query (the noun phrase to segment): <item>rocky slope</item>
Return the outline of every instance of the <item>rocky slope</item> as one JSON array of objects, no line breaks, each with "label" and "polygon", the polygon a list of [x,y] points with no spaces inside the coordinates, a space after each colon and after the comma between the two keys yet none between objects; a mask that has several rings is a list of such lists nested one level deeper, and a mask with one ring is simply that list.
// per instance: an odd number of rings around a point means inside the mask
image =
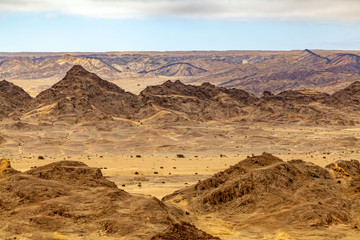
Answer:
[{"label": "rocky slope", "polygon": [[43,118],[52,117],[63,117],[80,121],[83,116],[85,120],[92,119],[103,119],[115,117],[131,118],[138,110],[140,106],[140,102],[137,96],[131,93],[125,91],[116,85],[102,79],[95,74],[89,72],[79,65],[76,65],[69,70],[64,78],[50,88],[40,93],[34,100],[32,107],[32,111],[28,113],[28,116]]},{"label": "rocky slope", "polygon": [[28,93],[27,93],[21,88],[5,80],[1,80],[3,81],[0,81],[0,118],[4,117],[13,116],[17,116],[22,112],[29,106],[32,100]]},{"label": "rocky slope", "polygon": [[169,206],[154,198],[131,195],[123,190],[117,188],[115,184],[104,178],[100,170],[96,168],[91,168],[81,162],[71,161],[63,161],[36,168],[23,173],[13,170],[7,160],[3,159],[0,165],[0,210],[0,238],[9,239],[14,239],[26,237],[26,239],[96,239],[100,238],[113,239],[125,238],[130,239],[179,239],[218,239],[197,229],[192,225],[182,220],[185,214],[180,210]]},{"label": "rocky slope", "polygon": [[276,95],[265,90],[263,97],[259,98],[240,89],[231,88],[217,87],[209,83],[204,83],[200,86],[186,85],[178,81],[173,82],[167,81],[161,85],[148,87],[139,94],[145,103],[152,106],[158,110],[166,111],[170,110],[177,113],[185,114],[186,117],[196,121],[223,120],[257,122],[290,123],[317,124],[339,124],[352,125],[357,123],[358,112],[352,109],[342,108],[347,104],[329,94],[306,90],[294,90],[282,92]]},{"label": "rocky slope", "polygon": [[244,91],[237,89],[232,89],[220,88],[208,83],[205,83],[200,86],[186,85],[179,81],[172,82],[168,81],[158,86],[150,86],[143,90],[140,94],[144,102],[162,109],[170,110],[178,112],[185,113],[187,117],[193,120],[200,121],[217,120],[233,118],[242,114],[242,108],[249,106],[255,102],[256,98],[252,95]]},{"label": "rocky slope", "polygon": [[333,94],[333,98],[334,97],[338,99],[345,104],[356,108],[359,109],[360,103],[360,83],[358,80],[347,87]]},{"label": "rocky slope", "polygon": [[163,201],[176,203],[182,206],[187,206],[186,210],[191,213],[202,214],[227,222],[238,231],[256,226],[264,230],[264,234],[270,230],[281,229],[286,232],[295,234],[297,229],[306,229],[311,232],[334,225],[342,224],[349,227],[347,231],[360,235],[356,230],[360,224],[359,219],[360,205],[359,182],[360,175],[359,162],[355,160],[349,161],[341,161],[329,166],[325,169],[310,163],[299,160],[293,160],[286,162],[269,154],[265,153],[259,156],[249,157],[224,171],[216,174],[208,179],[164,197]]},{"label": "rocky slope", "polygon": [[14,108],[19,112],[22,106],[26,111],[21,117],[50,121],[65,121],[75,123],[103,120],[126,119],[145,122],[149,121],[162,123],[210,121],[214,120],[219,121],[261,122],[280,123],[320,124],[351,125],[358,124],[359,109],[357,104],[358,98],[358,81],[352,84],[346,88],[332,95],[311,90],[292,90],[284,91],[276,95],[268,91],[264,91],[263,96],[259,98],[243,90],[232,88],[218,87],[209,83],[204,83],[199,86],[185,84],[178,80],[173,82],[169,80],[159,85],[146,87],[138,96],[125,91],[116,85],[100,78],[95,74],[89,72],[79,65],[76,65],[68,71],[63,79],[48,89],[42,92],[33,100],[21,89],[7,82],[2,82],[2,95],[8,95],[8,100],[3,99],[3,107],[6,117]]}]

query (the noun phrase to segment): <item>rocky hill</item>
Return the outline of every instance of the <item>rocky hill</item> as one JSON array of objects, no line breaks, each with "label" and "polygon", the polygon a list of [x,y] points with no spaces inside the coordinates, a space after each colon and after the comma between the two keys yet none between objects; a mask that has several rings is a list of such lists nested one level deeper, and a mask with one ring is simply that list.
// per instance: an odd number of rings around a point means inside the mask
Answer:
[{"label": "rocky hill", "polygon": [[26,239],[96,239],[100,238],[113,239],[150,239],[154,240],[167,239],[181,240],[185,239],[190,240],[196,239],[201,240],[217,239],[196,228],[183,220],[185,215],[181,210],[169,206],[152,197],[134,196],[116,187],[116,185],[103,177],[100,169],[89,167],[81,162],[71,161],[58,162],[33,169],[23,173],[13,170],[7,160],[3,159],[0,164],[0,227],[0,238],[7,239],[19,239],[26,235]]},{"label": "rocky hill", "polygon": [[235,88],[219,87],[209,83],[204,83],[200,86],[185,84],[178,80],[174,81],[167,81],[163,84],[147,87],[138,95],[127,92],[111,82],[102,79],[95,74],[89,72],[79,65],[76,65],[68,71],[63,79],[48,89],[42,92],[32,100],[24,91],[12,84],[2,81],[3,96],[6,91],[11,98],[2,101],[6,117],[16,108],[19,113],[22,106],[22,117],[50,121],[66,121],[76,123],[102,120],[127,119],[144,122],[149,121],[163,123],[170,122],[228,121],[255,122],[283,123],[318,124],[352,125],[358,124],[359,109],[357,104],[358,98],[358,81],[352,84],[346,88],[332,95],[311,90],[289,90],[274,94],[269,91],[264,91],[263,96],[259,98],[245,91]]},{"label": "rocky hill", "polygon": [[158,110],[169,110],[179,113],[185,114],[187,118],[197,121],[222,120],[258,122],[289,123],[318,124],[339,124],[352,125],[356,123],[359,112],[352,109],[354,108],[344,108],[346,103],[335,97],[325,93],[307,90],[292,90],[282,92],[276,95],[265,90],[263,97],[259,98],[240,89],[232,88],[217,87],[209,83],[204,83],[200,86],[188,85],[184,84],[179,81],[172,82],[168,81],[161,85],[148,87],[139,94],[144,102]]},{"label": "rocky hill", "polygon": [[5,80],[1,80],[3,81],[0,81],[0,120],[2,117],[17,116],[27,108],[30,104],[32,100],[32,99],[28,93],[26,92],[21,88],[17,86],[12,83]]},{"label": "rocky hill", "polygon": [[237,89],[229,89],[218,87],[208,83],[205,83],[200,86],[186,85],[179,81],[172,82],[168,81],[158,86],[150,86],[143,90],[140,94],[144,102],[161,109],[172,110],[178,112],[185,113],[188,118],[197,121],[202,121],[228,119],[241,115],[242,108],[252,105],[257,99],[252,95],[244,91]]},{"label": "rocky hill", "polygon": [[358,80],[347,87],[333,94],[333,98],[334,97],[338,99],[345,104],[356,108],[359,109],[360,103],[360,83]]},{"label": "rocky hill", "polygon": [[[349,161],[341,161],[329,166],[325,169],[308,162],[300,160],[293,160],[286,162],[270,154],[265,153],[259,156],[249,157],[224,171],[216,174],[208,179],[164,197],[163,201],[176,203],[182,206],[187,206],[186,210],[192,213],[200,214],[225,221],[237,231],[251,228],[255,226],[263,230],[263,235],[269,230],[280,229],[288,233],[296,234],[296,229],[304,229],[316,235],[315,230],[339,224],[350,226],[349,230],[356,234],[360,224],[359,219],[359,210],[360,197],[358,184],[360,179],[359,162],[355,160]],[[291,235],[296,239],[301,236]],[[300,237],[305,238],[306,234]]]},{"label": "rocky hill", "polygon": [[26,115],[33,117],[45,118],[50,117],[55,117],[75,119],[77,122],[82,116],[86,119],[101,119],[114,117],[131,118],[138,110],[140,106],[140,102],[137,96],[131,93],[125,91],[116,85],[102,79],[95,74],[88,72],[81,65],[76,65],[68,71],[63,79],[48,89],[40,93],[35,99],[30,112]]}]

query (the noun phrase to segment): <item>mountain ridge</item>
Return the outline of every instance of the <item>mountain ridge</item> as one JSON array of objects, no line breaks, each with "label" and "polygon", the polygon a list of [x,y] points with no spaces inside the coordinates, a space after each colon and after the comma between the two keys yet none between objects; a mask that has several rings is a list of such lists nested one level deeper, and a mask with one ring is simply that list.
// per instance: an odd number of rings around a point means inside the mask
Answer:
[{"label": "mountain ridge", "polygon": [[[310,88],[332,94],[354,81],[360,80],[360,64],[358,51],[322,50],[307,50],[281,51],[220,51],[160,52],[118,52],[94,53],[0,53],[0,78],[5,78],[11,81],[17,81],[27,88],[26,81],[31,80],[41,80],[41,86],[31,87],[34,96],[42,90],[45,85],[44,81],[54,82],[54,80],[59,79],[70,69],[72,65],[81,64],[88,70],[95,73],[104,79],[111,80],[134,93],[139,93],[144,87],[164,82],[165,77],[174,80],[179,79],[186,83],[191,83],[199,85],[203,82],[209,82],[217,86],[232,87],[241,89],[260,97],[263,91],[270,91],[277,93],[287,90]],[[138,84],[130,85],[126,83],[138,78]]]},{"label": "mountain ridge", "polygon": [[[36,118],[46,120],[57,121],[61,119],[75,122],[92,121],[120,118],[130,119],[139,121],[153,117],[164,111],[172,114],[176,119],[183,118],[196,122],[201,121],[223,120],[256,122],[261,121],[279,123],[326,124],[341,124],[349,125],[358,124],[358,118],[359,110],[357,106],[359,88],[357,81],[337,93],[332,95],[311,90],[288,90],[275,95],[268,91],[264,92],[261,98],[240,89],[219,87],[205,81],[201,86],[185,84],[179,80],[173,81],[169,80],[160,85],[148,86],[138,95],[127,92],[115,84],[102,79],[94,73],[90,73],[80,65],[75,65],[67,73],[64,78],[31,100],[24,117]],[[173,121],[174,117],[170,119],[162,118],[162,122]]]}]

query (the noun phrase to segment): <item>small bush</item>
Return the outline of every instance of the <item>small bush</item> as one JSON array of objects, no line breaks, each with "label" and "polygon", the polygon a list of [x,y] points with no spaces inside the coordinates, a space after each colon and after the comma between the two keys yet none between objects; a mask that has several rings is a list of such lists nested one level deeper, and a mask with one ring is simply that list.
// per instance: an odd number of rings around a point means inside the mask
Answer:
[{"label": "small bush", "polygon": [[182,154],[177,154],[177,157],[180,158],[184,158],[186,157]]},{"label": "small bush", "polygon": [[38,156],[38,160],[39,159],[43,160],[45,158],[42,156]]},{"label": "small bush", "polygon": [[141,155],[136,155],[136,158],[141,158]]}]

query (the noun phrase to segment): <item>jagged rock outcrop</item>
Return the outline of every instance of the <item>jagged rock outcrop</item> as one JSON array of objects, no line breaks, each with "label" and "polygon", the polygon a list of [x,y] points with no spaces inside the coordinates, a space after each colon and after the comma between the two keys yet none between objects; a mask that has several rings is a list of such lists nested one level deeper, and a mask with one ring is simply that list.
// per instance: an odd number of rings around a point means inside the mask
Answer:
[{"label": "jagged rock outcrop", "polygon": [[[134,196],[118,188],[114,184],[103,177],[100,170],[96,168],[91,168],[81,162],[71,161],[61,161],[32,169],[24,173],[16,172],[0,176],[0,238],[11,239],[26,236],[26,239],[93,239],[97,238],[116,239],[122,238],[131,239],[172,239],[176,240],[189,239],[205,240],[216,239],[183,220],[185,215],[181,210],[171,207],[152,197]],[[6,163],[3,159],[0,166],[2,170]],[[9,164],[5,169],[11,169]]]},{"label": "jagged rock outcrop", "polygon": [[23,111],[28,107],[32,100],[31,96],[21,88],[17,86],[12,83],[5,80],[1,80],[3,81],[0,81],[0,118],[4,117],[15,116],[19,116],[21,112],[25,112]]},{"label": "jagged rock outcrop", "polygon": [[[27,107],[28,111],[21,117],[28,118],[34,118],[39,120],[62,121],[75,123],[84,122],[95,122],[101,120],[111,120],[118,118],[124,118],[132,120],[147,122],[176,122],[189,123],[195,121],[225,120],[229,121],[287,123],[314,124],[354,125],[359,123],[358,119],[359,111],[357,102],[358,94],[358,81],[333,95],[310,90],[290,90],[274,94],[268,91],[260,98],[240,89],[219,87],[206,82],[199,86],[186,84],[178,80],[174,82],[169,80],[159,85],[146,87],[138,96],[125,91],[116,85],[102,79],[96,75],[87,71],[80,66],[74,66],[63,79],[38,95],[33,101],[30,97],[31,106]],[[30,105],[24,100],[23,106]],[[12,90],[16,87],[8,84]],[[8,105],[11,100],[3,102]],[[24,127],[19,123],[17,127]]]},{"label": "jagged rock outcrop", "polygon": [[66,117],[75,119],[76,121],[89,120],[95,120],[108,119],[112,117],[116,117],[131,118],[140,109],[140,102],[137,96],[131,93],[125,91],[116,85],[100,78],[95,74],[89,72],[79,65],[75,65],[71,70],[69,70],[64,78],[49,89],[42,92],[35,98],[34,103],[32,107],[33,111],[28,115],[43,118],[62,118]]},{"label": "jagged rock outcrop", "polygon": [[[163,198],[164,202],[173,202],[187,207],[187,211],[210,215],[233,224],[235,228],[242,229],[253,224],[266,228],[279,228],[290,231],[295,228],[302,227],[302,228],[323,227],[333,224],[342,224],[359,227],[360,194],[353,191],[349,194],[349,189],[358,182],[351,181],[342,183],[337,179],[326,169],[301,160],[293,160],[286,162],[267,153],[257,156],[249,157],[224,171],[218,173],[213,176],[194,185],[176,192]],[[343,176],[347,178],[358,179],[360,174],[358,161],[342,161],[337,163],[347,171],[352,172],[353,176]]]},{"label": "jagged rock outcrop", "polygon": [[325,125],[329,124],[342,125],[351,125],[355,124],[356,118],[351,111],[343,108],[343,103],[336,98],[328,94],[309,90],[288,90],[275,95],[270,92],[264,92],[263,98],[261,97],[258,105],[261,111],[256,114],[258,120],[273,122],[293,123],[300,122],[307,124],[321,124]]},{"label": "jagged rock outcrop", "polygon": [[168,109],[179,112],[183,112],[191,119],[199,121],[227,119],[238,116],[242,114],[246,114],[246,112],[241,110],[241,108],[251,105],[257,100],[254,96],[244,91],[237,89],[229,89],[218,87],[208,83],[204,83],[200,86],[186,85],[178,80],[174,82],[169,81],[157,86],[150,86],[146,88],[140,94],[144,102],[153,106],[161,107],[163,109]]},{"label": "jagged rock outcrop", "polygon": [[4,158],[0,160],[0,178],[9,176],[15,174],[20,172],[16,170],[11,167],[10,161]]},{"label": "jagged rock outcrop", "polygon": [[358,110],[359,110],[360,102],[360,81],[356,81],[345,88],[333,94],[332,96],[340,101],[347,106],[351,105],[350,106],[355,108]]}]

